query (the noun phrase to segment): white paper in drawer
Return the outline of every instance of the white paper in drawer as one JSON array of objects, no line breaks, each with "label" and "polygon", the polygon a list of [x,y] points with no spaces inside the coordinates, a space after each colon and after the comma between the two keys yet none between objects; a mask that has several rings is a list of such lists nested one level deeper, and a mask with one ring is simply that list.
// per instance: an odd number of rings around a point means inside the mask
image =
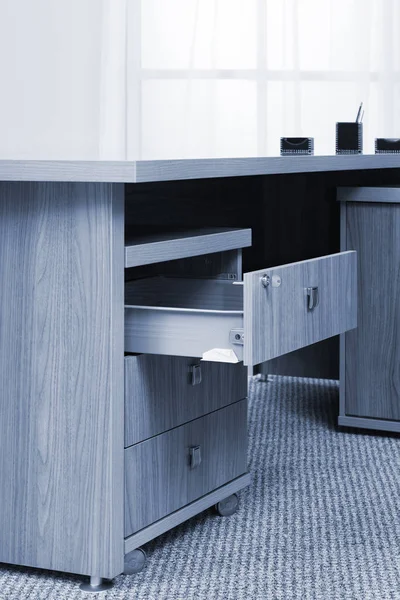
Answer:
[{"label": "white paper in drawer", "polygon": [[233,363],[238,363],[239,361],[235,353],[232,349],[225,349],[215,348],[208,351],[204,352],[201,360],[208,361],[218,362]]}]

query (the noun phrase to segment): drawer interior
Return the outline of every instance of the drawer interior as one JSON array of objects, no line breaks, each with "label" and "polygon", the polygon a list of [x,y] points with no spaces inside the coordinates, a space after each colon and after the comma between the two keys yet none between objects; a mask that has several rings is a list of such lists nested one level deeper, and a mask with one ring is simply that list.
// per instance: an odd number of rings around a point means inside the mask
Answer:
[{"label": "drawer interior", "polygon": [[138,308],[143,307],[157,307],[174,310],[229,312],[243,314],[243,284],[225,280],[191,279],[178,278],[161,277],[149,278],[125,283],[125,306]]},{"label": "drawer interior", "polygon": [[243,285],[225,280],[190,279],[161,277],[154,277],[126,283],[125,312],[125,352],[200,357],[207,360],[236,363],[243,359],[243,343],[237,344],[234,338],[238,330],[243,331]]}]

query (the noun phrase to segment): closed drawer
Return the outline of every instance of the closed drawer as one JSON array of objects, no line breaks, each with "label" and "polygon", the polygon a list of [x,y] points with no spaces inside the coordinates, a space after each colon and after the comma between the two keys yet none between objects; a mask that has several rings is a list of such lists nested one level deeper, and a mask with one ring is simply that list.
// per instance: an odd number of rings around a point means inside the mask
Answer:
[{"label": "closed drawer", "polygon": [[247,394],[247,369],[240,364],[232,364],[201,362],[197,359],[182,357],[142,355],[125,357],[125,448],[158,434],[209,413],[238,400],[245,398]]},{"label": "closed drawer", "polygon": [[203,417],[133,446],[125,450],[125,537],[143,528],[241,475],[247,471],[247,400],[245,399]]},{"label": "closed drawer", "polygon": [[125,303],[125,351],[154,354],[203,357],[208,360],[238,361],[243,360],[245,365],[255,365],[352,329],[357,326],[356,252],[345,252],[301,262],[246,273],[242,284],[221,280],[190,280],[158,277],[127,283]]}]

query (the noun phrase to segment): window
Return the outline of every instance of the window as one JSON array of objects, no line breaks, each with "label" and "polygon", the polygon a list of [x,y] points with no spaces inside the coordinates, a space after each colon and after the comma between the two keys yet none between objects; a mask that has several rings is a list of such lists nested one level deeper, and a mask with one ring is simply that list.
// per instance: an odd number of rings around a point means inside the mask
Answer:
[{"label": "window", "polygon": [[127,100],[128,130],[128,159],[144,159],[278,155],[280,136],[311,136],[315,138],[315,154],[334,154],[335,122],[355,120],[360,101],[364,101],[364,153],[374,153],[374,137],[400,137],[400,124],[395,101],[400,95],[400,45],[396,24],[400,23],[400,2],[391,0],[130,0],[128,15],[128,77]]}]

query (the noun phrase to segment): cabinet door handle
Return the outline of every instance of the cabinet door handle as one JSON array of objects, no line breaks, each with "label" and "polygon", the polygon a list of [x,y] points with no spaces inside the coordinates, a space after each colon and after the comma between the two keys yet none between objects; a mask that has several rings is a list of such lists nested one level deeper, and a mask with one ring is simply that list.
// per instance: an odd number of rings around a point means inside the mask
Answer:
[{"label": "cabinet door handle", "polygon": [[193,446],[189,448],[190,456],[190,468],[193,469],[198,467],[201,463],[201,447],[199,446]]},{"label": "cabinet door handle", "polygon": [[199,364],[195,364],[190,367],[190,382],[192,386],[197,385],[201,383],[202,379],[201,365]]},{"label": "cabinet door handle", "polygon": [[311,311],[318,306],[319,302],[319,291],[318,286],[314,287],[310,287],[306,288],[307,292],[307,306],[309,311]]}]

